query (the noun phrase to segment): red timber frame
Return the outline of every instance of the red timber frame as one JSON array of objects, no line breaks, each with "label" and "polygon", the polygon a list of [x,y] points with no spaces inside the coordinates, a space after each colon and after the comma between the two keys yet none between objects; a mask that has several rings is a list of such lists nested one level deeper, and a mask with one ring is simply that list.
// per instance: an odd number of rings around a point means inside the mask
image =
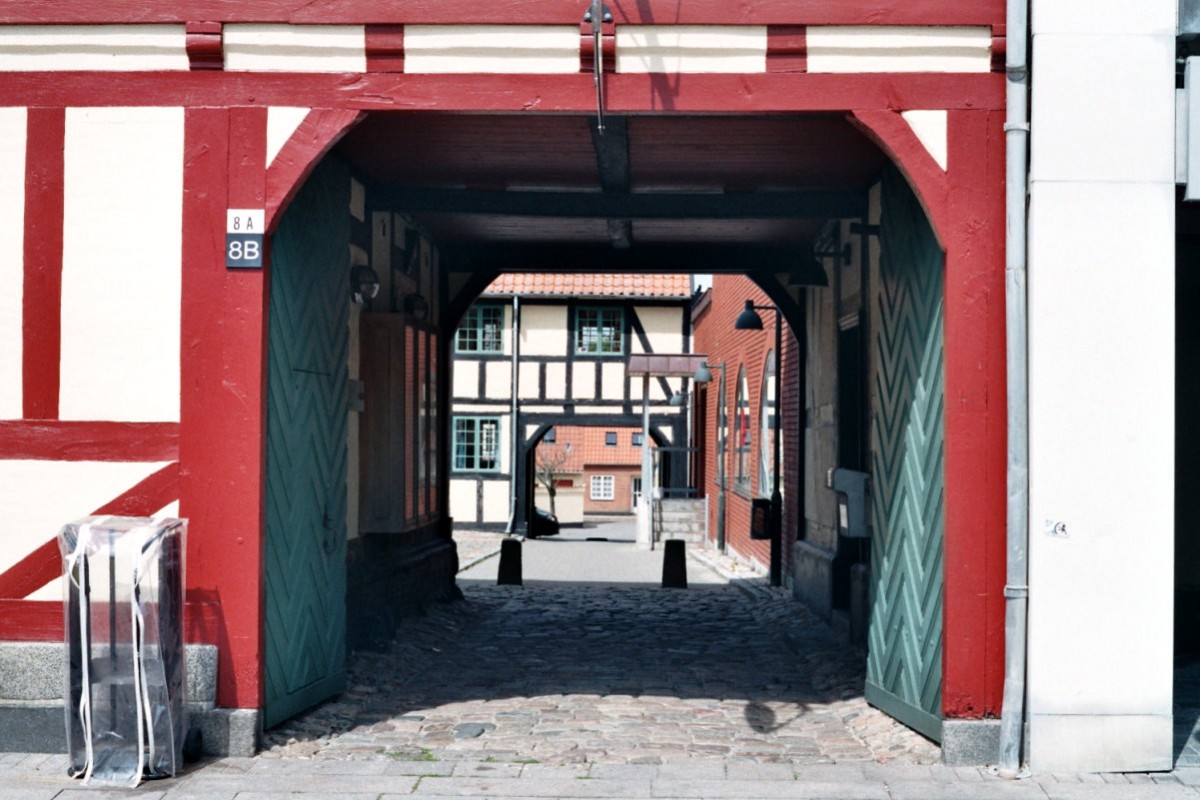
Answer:
[{"label": "red timber frame", "polygon": [[[593,114],[596,100],[591,75],[405,75],[402,24],[580,24],[586,0],[533,0],[518,4],[470,0],[419,0],[390,4],[364,0],[264,0],[239,5],[217,0],[114,0],[103,5],[83,0],[0,0],[0,24],[186,23],[196,39],[192,71],[150,73],[7,73],[0,85],[0,105],[47,109],[30,118],[53,133],[62,107],[159,105],[185,107],[181,417],[178,437],[180,514],[190,519],[188,597],[218,606],[214,639],[220,646],[219,705],[254,708],[262,706],[266,271],[227,271],[223,266],[225,209],[266,207],[272,227],[312,167],[361,116],[374,110]],[[610,3],[617,24],[695,24],[766,25],[780,52],[765,74],[606,75],[608,113],[760,114],[840,111],[872,138],[904,172],[923,205],[945,251],[946,451],[943,711],[947,719],[999,715],[1002,685],[1005,510],[1004,181],[1003,74],[811,74],[804,71],[804,25],[990,25],[995,53],[1003,50],[1004,0],[810,0],[700,0],[684,3],[650,0],[641,4]],[[378,58],[364,75],[228,73],[212,68],[220,22],[367,24],[380,39]],[[948,169],[940,169],[899,114],[901,110],[947,110]],[[271,165],[265,163],[267,105],[315,108]],[[38,375],[25,402],[36,407],[55,402],[55,387]],[[55,202],[52,184],[44,202],[48,212]],[[36,276],[53,290],[54,275]]]}]

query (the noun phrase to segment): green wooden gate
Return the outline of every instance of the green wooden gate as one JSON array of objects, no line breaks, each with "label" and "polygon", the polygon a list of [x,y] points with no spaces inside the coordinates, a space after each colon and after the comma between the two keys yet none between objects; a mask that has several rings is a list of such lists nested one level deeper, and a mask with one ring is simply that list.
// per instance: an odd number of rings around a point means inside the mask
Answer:
[{"label": "green wooden gate", "polygon": [[347,482],[349,255],[349,172],[344,166],[328,159],[315,171],[287,211],[272,242],[269,308],[265,641],[265,726],[273,725],[343,690],[345,683],[345,569]]},{"label": "green wooden gate", "polygon": [[871,443],[874,527],[866,700],[934,740],[941,740],[943,569],[943,414],[943,255],[919,203],[899,173],[890,169],[884,176],[880,263],[874,273]]}]

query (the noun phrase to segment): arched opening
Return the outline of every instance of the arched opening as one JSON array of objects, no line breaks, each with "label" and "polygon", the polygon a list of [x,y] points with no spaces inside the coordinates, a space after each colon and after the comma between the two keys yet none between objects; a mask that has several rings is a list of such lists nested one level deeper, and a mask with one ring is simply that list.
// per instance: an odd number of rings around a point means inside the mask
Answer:
[{"label": "arched opening", "polygon": [[[453,353],[473,355],[483,364],[473,375],[511,401],[522,382],[483,361],[503,352],[514,314],[478,299],[499,275],[661,275],[679,272],[746,276],[774,304],[796,345],[791,357],[755,355],[753,386],[743,370],[721,395],[733,418],[713,426],[712,442],[728,435],[731,464],[719,472],[733,494],[751,494],[759,458],[751,443],[776,424],[785,427],[789,455],[780,473],[797,484],[787,495],[788,535],[780,539],[787,583],[801,600],[817,596],[831,614],[841,541],[834,495],[816,482],[838,463],[836,433],[808,428],[836,415],[838,402],[812,405],[805,388],[809,379],[836,395],[838,383],[827,376],[837,351],[822,344],[851,294],[847,282],[858,272],[857,301],[864,314],[886,316],[891,333],[916,324],[920,337],[900,336],[870,353],[882,375],[891,359],[922,359],[931,379],[941,374],[941,317],[907,313],[938,305],[942,253],[918,198],[937,220],[945,182],[918,160],[919,183],[933,190],[933,199],[912,194],[872,138],[886,142],[894,131],[875,119],[823,113],[780,116],[636,116],[612,119],[603,135],[587,117],[376,113],[367,116],[326,157],[345,175],[349,228],[343,239],[349,266],[371,266],[379,282],[379,294],[350,314],[347,368],[363,400],[356,434],[349,432],[346,529],[348,596],[365,628],[387,630],[401,609],[379,610],[398,584],[416,588],[412,604],[454,595],[451,527],[455,473],[473,473],[476,508],[532,509],[536,445],[582,399],[565,385],[556,410],[505,423],[492,405],[454,410],[449,392]],[[627,318],[603,304],[579,301],[564,310],[565,351],[598,359],[570,380],[586,373],[596,393],[638,336]],[[918,686],[885,686],[878,702],[902,717],[907,703],[919,706],[922,730],[937,738],[941,719],[941,650],[922,649]],[[932,603],[921,609],[921,635],[941,642],[941,545],[934,544],[920,574]],[[894,607],[876,621],[880,676],[910,675],[914,665],[893,668],[902,644],[881,634],[912,609]],[[904,412],[886,434],[900,449],[874,466],[889,487],[898,479],[911,414]],[[941,402],[934,402],[926,425],[929,469],[941,474]],[[880,206],[895,210],[892,274],[880,265]],[[818,249],[832,229],[845,238],[859,225],[854,264]],[[784,382],[784,404],[755,413],[753,397],[774,395],[771,379]],[[916,533],[935,540],[942,536],[941,513],[933,513]],[[490,487],[488,477],[502,474],[525,484],[514,493]],[[808,286],[831,284],[837,298],[825,303]],[[916,279],[891,280],[919,261],[924,271]],[[920,388],[940,401],[941,387],[935,379]],[[895,402],[912,405],[912,387],[906,383]],[[933,506],[940,509],[941,483],[932,480]],[[535,386],[551,380],[540,365]],[[282,214],[281,232],[299,204]],[[273,272],[293,268],[275,257]],[[820,499],[812,508],[803,502],[809,492]],[[857,409],[868,399],[864,380]],[[316,228],[299,223],[308,238]]]}]

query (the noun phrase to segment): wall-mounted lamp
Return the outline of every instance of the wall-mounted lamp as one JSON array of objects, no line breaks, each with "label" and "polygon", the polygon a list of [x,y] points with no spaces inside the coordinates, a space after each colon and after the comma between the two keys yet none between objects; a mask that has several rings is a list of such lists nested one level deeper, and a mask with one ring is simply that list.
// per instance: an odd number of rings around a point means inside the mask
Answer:
[{"label": "wall-mounted lamp", "polygon": [[429,306],[424,297],[419,294],[410,294],[405,297],[404,304],[404,309],[406,313],[417,319],[422,320],[427,319],[429,312]]},{"label": "wall-mounted lamp", "polygon": [[841,266],[850,265],[852,252],[850,243],[846,242],[840,250],[818,251],[814,249],[813,256],[820,259],[826,258],[839,259]]},{"label": "wall-mounted lamp", "polygon": [[380,286],[379,277],[373,269],[365,265],[358,265],[353,267],[350,273],[350,279],[353,302],[361,305],[365,305],[378,294]]},{"label": "wall-mounted lamp", "polygon": [[668,399],[668,405],[674,407],[682,407],[686,404],[688,395],[687,391],[677,391]]}]

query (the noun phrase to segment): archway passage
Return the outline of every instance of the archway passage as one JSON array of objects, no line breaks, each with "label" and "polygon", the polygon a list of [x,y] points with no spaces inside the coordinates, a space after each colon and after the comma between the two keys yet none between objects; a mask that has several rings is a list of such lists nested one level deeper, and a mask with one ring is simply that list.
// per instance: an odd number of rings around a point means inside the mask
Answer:
[{"label": "archway passage", "polygon": [[[366,385],[365,407],[403,409],[389,425],[363,424],[361,446],[375,450],[387,470],[372,469],[369,454],[361,460],[362,507],[351,511],[349,592],[352,619],[387,626],[389,613],[367,585],[419,587],[418,573],[430,597],[453,594],[453,556],[443,557],[448,536],[446,477],[451,471],[445,392],[450,335],[474,299],[500,272],[670,272],[739,273],[753,278],[801,341],[809,323],[809,288],[838,275],[814,260],[814,241],[836,220],[878,220],[879,177],[896,153],[918,149],[904,172],[930,220],[929,229],[947,251],[945,270],[950,276],[965,260],[953,222],[964,208],[986,220],[996,205],[946,204],[951,182],[909,129],[896,129],[891,117],[823,113],[751,116],[652,115],[608,118],[603,132],[591,116],[422,114],[375,112],[346,134],[329,156],[350,168],[351,262],[379,265],[380,296],[363,320],[360,377]],[[984,623],[985,609],[964,604],[941,616],[955,594],[983,597],[964,551],[979,546],[979,535],[949,537],[944,551],[957,570],[942,590],[942,513],[930,514],[937,535],[916,545],[929,578],[916,592],[937,626],[881,638],[893,652],[897,686],[914,670],[923,677],[915,701],[926,718],[978,715],[996,707],[995,689],[971,664],[998,656],[966,645]],[[963,358],[985,334],[973,329],[946,351],[946,393],[959,392],[958,403],[933,403],[939,433],[946,426],[945,463],[991,461],[990,451],[972,453],[972,398],[992,375],[963,372]],[[979,290],[970,280],[946,278],[946,332],[964,327],[964,294]],[[948,485],[935,494],[938,510],[945,499],[947,528],[960,520],[972,494]],[[782,472],[797,483],[788,495],[798,504],[815,480],[798,456]],[[947,122],[946,138],[968,152],[979,127],[973,118]],[[799,426],[806,370],[799,369],[786,414]],[[382,507],[382,522],[369,529],[358,515]],[[807,525],[802,511],[782,558]],[[879,355],[902,361],[909,342]],[[942,449],[926,459],[941,473]],[[878,624],[909,624],[901,613]],[[373,396],[372,385],[385,385],[388,393]],[[942,689],[944,661],[952,682]],[[972,462],[968,474],[988,471]],[[812,364],[813,349],[799,350]],[[940,289],[925,300],[939,303]],[[892,143],[887,154],[875,142]],[[973,491],[989,494],[983,481]]]}]

